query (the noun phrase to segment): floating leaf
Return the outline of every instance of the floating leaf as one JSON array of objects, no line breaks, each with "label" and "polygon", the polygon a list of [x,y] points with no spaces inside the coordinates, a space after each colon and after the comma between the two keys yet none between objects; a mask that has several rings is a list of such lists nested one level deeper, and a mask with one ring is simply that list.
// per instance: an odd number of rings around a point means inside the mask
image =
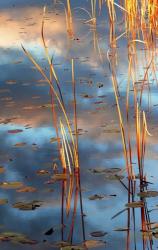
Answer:
[{"label": "floating leaf", "polygon": [[24,142],[20,142],[22,143],[17,143],[13,146],[18,147],[22,147],[26,145],[26,143]]},{"label": "floating leaf", "polygon": [[129,208],[137,208],[144,207],[144,202],[140,201],[136,201],[128,203],[125,205],[125,206]]},{"label": "floating leaf", "polygon": [[96,104],[96,105],[106,103],[102,101],[97,101],[93,103]]},{"label": "floating leaf", "polygon": [[158,191],[147,191],[149,190],[138,193],[138,196],[142,198],[144,198],[157,197],[158,195]]},{"label": "floating leaf", "polygon": [[109,175],[105,175],[105,178],[109,180],[119,180],[124,179],[124,176],[122,175],[115,175],[111,174]]},{"label": "floating leaf", "polygon": [[97,175],[97,173],[100,174],[117,174],[122,170],[119,168],[97,168],[93,169],[89,169],[92,173],[96,173]]},{"label": "floating leaf", "polygon": [[47,170],[38,170],[36,171],[37,175],[49,175],[51,173]]},{"label": "floating leaf", "polygon": [[105,95],[99,95],[98,98],[105,98],[107,96]]},{"label": "floating leaf", "polygon": [[90,249],[88,248],[94,248],[101,247],[105,246],[105,242],[104,242],[101,240],[86,240],[85,243],[86,248]]},{"label": "floating leaf", "polygon": [[16,84],[17,83],[16,80],[7,80],[6,83],[9,84]]},{"label": "floating leaf", "polygon": [[98,168],[96,169],[89,169],[92,173],[97,174],[102,174],[104,175],[106,179],[111,180],[116,180],[120,179],[120,180],[124,178],[124,176],[119,174],[122,172],[122,169],[118,168],[105,168],[107,169],[102,168]]},{"label": "floating leaf", "polygon": [[8,200],[6,199],[0,199],[0,205],[4,205],[8,203]]},{"label": "floating leaf", "polygon": [[56,243],[55,242],[54,247],[62,248],[63,250],[63,247],[68,246],[69,246],[70,243],[65,241],[60,241]]},{"label": "floating leaf", "polygon": [[96,194],[94,195],[89,197],[89,200],[100,200],[105,198],[105,196]]},{"label": "floating leaf", "polygon": [[91,99],[89,98],[93,98],[93,96],[86,94],[85,94],[80,95],[84,98]]},{"label": "floating leaf", "polygon": [[27,192],[35,192],[38,190],[36,188],[29,186],[25,186],[15,191],[20,193]]},{"label": "floating leaf", "polygon": [[93,237],[102,237],[106,235],[107,233],[108,232],[100,231],[96,231],[89,234]]},{"label": "floating leaf", "polygon": [[0,183],[0,188],[9,189],[17,189],[23,186],[24,185],[20,182],[4,182]]},{"label": "floating leaf", "polygon": [[29,239],[28,237],[24,235],[19,233],[9,232],[3,232],[5,233],[0,233],[0,241],[4,242],[6,241],[10,241],[14,243],[28,244],[31,245],[37,244],[37,241]]},{"label": "floating leaf", "polygon": [[20,210],[34,210],[38,208],[42,205],[42,202],[38,201],[33,201],[31,202],[18,202],[13,205],[13,208],[18,208]]},{"label": "floating leaf", "polygon": [[20,64],[24,61],[20,60],[16,60],[18,61],[13,61],[12,64]]},{"label": "floating leaf", "polygon": [[117,228],[115,229],[114,230],[114,231],[123,232],[129,231],[131,229],[127,228]]},{"label": "floating leaf", "polygon": [[23,130],[21,129],[14,129],[12,130],[8,130],[8,133],[14,134],[23,132]]},{"label": "floating leaf", "polygon": [[5,172],[5,168],[2,166],[0,166],[0,174],[4,173]]},{"label": "floating leaf", "polygon": [[85,247],[77,245],[68,245],[70,246],[66,246],[62,247],[62,250],[85,250]]},{"label": "floating leaf", "polygon": [[107,129],[102,132],[107,133],[109,134],[110,133],[120,133],[120,129]]},{"label": "floating leaf", "polygon": [[55,174],[54,176],[53,174],[52,180],[55,181],[62,181],[67,180],[67,174]]},{"label": "floating leaf", "polygon": [[92,173],[97,174],[101,174],[105,173],[106,169],[101,169],[97,168],[99,169],[89,169]]},{"label": "floating leaf", "polygon": [[38,107],[40,108],[52,108],[52,104],[44,104],[40,106]]},{"label": "floating leaf", "polygon": [[25,106],[24,108],[23,106],[23,110],[32,110],[38,107],[32,106]]}]

